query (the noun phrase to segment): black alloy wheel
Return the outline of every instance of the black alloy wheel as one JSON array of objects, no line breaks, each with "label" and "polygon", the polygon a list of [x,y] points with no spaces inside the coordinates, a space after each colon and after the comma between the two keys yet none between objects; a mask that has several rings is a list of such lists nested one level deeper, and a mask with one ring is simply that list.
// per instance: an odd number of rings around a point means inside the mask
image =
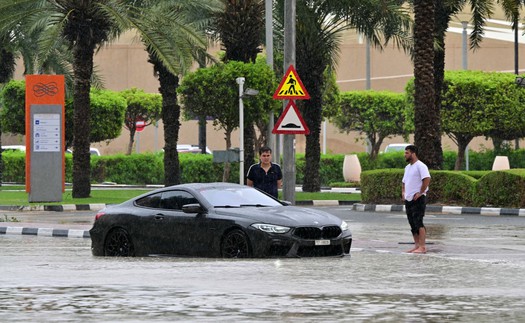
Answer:
[{"label": "black alloy wheel", "polygon": [[111,231],[107,236],[104,247],[104,255],[112,257],[129,257],[134,255],[134,250],[132,242],[127,231],[121,228],[118,228]]},{"label": "black alloy wheel", "polygon": [[226,235],[223,239],[221,251],[222,257],[227,258],[246,258],[250,257],[250,255],[248,239],[244,232],[238,229],[236,229],[226,234]]}]

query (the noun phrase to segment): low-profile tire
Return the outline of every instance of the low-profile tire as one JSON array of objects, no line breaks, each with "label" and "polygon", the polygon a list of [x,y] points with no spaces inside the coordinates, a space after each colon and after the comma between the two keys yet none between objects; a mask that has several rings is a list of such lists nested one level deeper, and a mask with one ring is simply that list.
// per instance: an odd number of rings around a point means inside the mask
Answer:
[{"label": "low-profile tire", "polygon": [[120,228],[116,228],[109,232],[105,240],[104,247],[104,255],[111,257],[129,257],[134,256],[134,249],[133,244],[129,235],[126,230]]},{"label": "low-profile tire", "polygon": [[247,258],[251,256],[249,242],[247,237],[245,233],[239,229],[235,229],[227,233],[223,238],[221,246],[221,254],[223,258]]}]

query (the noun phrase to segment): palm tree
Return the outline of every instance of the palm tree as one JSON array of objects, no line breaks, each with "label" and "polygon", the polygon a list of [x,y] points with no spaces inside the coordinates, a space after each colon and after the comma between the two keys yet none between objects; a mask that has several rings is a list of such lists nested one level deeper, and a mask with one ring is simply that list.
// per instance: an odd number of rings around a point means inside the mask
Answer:
[{"label": "palm tree", "polygon": [[221,9],[220,3],[215,0],[200,1],[198,2],[190,0],[182,1],[165,0],[160,2],[153,1],[149,17],[142,19],[143,27],[150,34],[162,35],[174,50],[177,59],[174,63],[176,67],[176,72],[169,68],[161,58],[157,56],[157,51],[143,38],[149,57],[148,61],[153,65],[155,75],[159,80],[160,85],[159,91],[163,98],[161,115],[163,120],[165,145],[164,150],[164,184],[168,186],[180,183],[180,165],[177,148],[180,125],[179,121],[181,110],[177,97],[177,90],[179,86],[180,76],[184,74],[191,68],[194,61],[210,58],[206,51],[207,45],[205,32],[214,13]]},{"label": "palm tree", "polygon": [[149,10],[147,1],[139,2],[131,0],[88,0],[84,1],[70,0],[3,0],[0,6],[0,33],[10,30],[21,24],[26,24],[32,26],[43,26],[44,32],[39,41],[39,47],[43,53],[49,53],[52,48],[56,48],[55,43],[65,41],[71,49],[73,60],[72,66],[74,75],[73,95],[74,99],[74,139],[73,144],[75,148],[73,156],[73,197],[78,198],[90,197],[90,154],[89,150],[90,116],[90,98],[91,78],[93,74],[93,59],[95,50],[103,44],[112,40],[124,31],[134,29],[139,33],[158,59],[162,61],[166,68],[174,73],[178,73],[178,67],[173,63],[177,61],[176,53],[172,51],[162,34],[148,34],[146,30],[141,28],[141,17],[148,17]]},{"label": "palm tree", "polygon": [[[382,49],[382,44],[392,40],[398,45],[408,49],[410,20],[408,13],[395,1],[382,0],[374,1],[330,0],[332,1],[311,0],[297,2],[296,37],[296,69],[312,99],[301,102],[303,116],[311,133],[306,136],[306,162],[303,186],[303,190],[311,192],[319,191],[321,184],[319,171],[320,161],[320,132],[322,117],[322,91],[325,82],[324,73],[327,68],[334,68],[336,64],[341,34],[348,29],[355,29],[370,39],[372,44]],[[284,25],[281,16],[280,25]],[[280,0],[281,9],[283,4]]]},{"label": "palm tree", "polygon": [[424,162],[432,169],[441,169],[443,161],[441,141],[441,129],[440,112],[435,102],[434,56],[435,16],[435,0],[414,0],[414,47],[413,51],[414,67],[414,86],[415,90],[414,101],[415,144],[419,147],[419,157]]},{"label": "palm tree", "polygon": [[[519,58],[519,47],[518,38],[519,22],[521,14],[521,11],[525,9],[525,0],[499,0],[497,1],[503,9],[506,18],[512,23],[511,27],[514,32],[515,39],[514,40],[514,56],[515,74],[518,75],[519,73],[519,64],[518,66]],[[501,148],[501,144],[497,148],[496,144],[503,142],[500,138],[493,138],[496,150]],[[515,148],[519,150],[519,139],[515,139]]]},{"label": "palm tree", "polygon": [[[216,14],[214,23],[212,28],[216,35],[216,38],[220,39],[225,51],[224,61],[240,61],[246,63],[255,63],[258,53],[260,53],[264,38],[264,20],[265,0],[221,0],[224,4],[224,10]],[[259,119],[257,113],[251,113],[247,110],[245,115],[244,138],[244,161],[245,165],[250,165],[254,163],[255,155],[255,139],[256,135],[254,127],[254,123]],[[247,173],[248,167],[246,167],[244,176]]]},{"label": "palm tree", "polygon": [[[478,48],[483,36],[486,19],[492,14],[492,0],[453,0],[443,1],[436,1],[435,15],[435,19],[436,46],[434,46],[434,79],[435,101],[436,109],[441,112],[442,93],[444,81],[445,63],[445,38],[448,27],[452,17],[460,12],[469,2],[472,15],[472,20],[473,30],[470,36],[471,49]],[[464,158],[465,149],[472,138],[468,137],[461,138],[449,133],[449,137],[458,145],[458,158],[456,162],[456,167],[461,164]]]}]

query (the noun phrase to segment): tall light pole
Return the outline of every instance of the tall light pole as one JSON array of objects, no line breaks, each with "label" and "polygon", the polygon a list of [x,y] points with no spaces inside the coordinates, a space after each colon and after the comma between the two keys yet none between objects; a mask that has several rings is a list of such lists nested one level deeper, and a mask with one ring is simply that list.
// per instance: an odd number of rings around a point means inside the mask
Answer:
[{"label": "tall light pole", "polygon": [[462,28],[463,26],[462,35],[462,66],[463,70],[467,70],[468,68],[468,60],[467,37],[467,32],[468,22],[466,21],[462,21]]},{"label": "tall light pole", "polygon": [[244,186],[244,106],[243,99],[258,95],[259,91],[254,89],[248,88],[244,90],[245,77],[239,77],[235,80],[239,85],[239,146],[240,144],[239,151],[240,164],[239,169],[239,183]]},{"label": "tall light pole", "polygon": [[245,77],[239,77],[235,80],[239,85],[239,156],[240,160],[239,169],[239,184],[244,185],[244,115],[243,110],[244,112],[243,99]]},{"label": "tall light pole", "polygon": [[[295,186],[296,182],[295,161],[295,135],[284,135],[283,146],[283,198],[295,205]],[[284,17],[284,69],[285,70],[291,65],[295,65],[295,44],[296,28],[295,24],[296,10],[296,0],[285,0]],[[283,109],[285,109],[287,104],[287,100],[283,100]]]},{"label": "tall light pole", "polygon": [[[462,66],[463,70],[467,70],[468,68],[468,60],[467,37],[467,32],[468,22],[466,21],[462,21],[462,28],[463,26],[462,35]],[[469,149],[468,144],[465,149],[465,159],[466,169],[468,172],[469,168]]]},{"label": "tall light pole", "polygon": [[[265,0],[265,30],[266,52],[266,61],[268,66],[273,70],[274,59],[273,58],[273,0]],[[272,150],[273,163],[280,163],[280,152],[276,144],[278,136],[273,134],[272,131],[274,127],[274,112],[270,110],[269,115],[269,119],[267,136],[268,140],[268,145]]]}]

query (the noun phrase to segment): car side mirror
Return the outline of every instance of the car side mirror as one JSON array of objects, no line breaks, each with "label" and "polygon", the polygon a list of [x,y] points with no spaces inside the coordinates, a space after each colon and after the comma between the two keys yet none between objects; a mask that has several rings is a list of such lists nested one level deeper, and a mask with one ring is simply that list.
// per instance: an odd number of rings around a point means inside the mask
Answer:
[{"label": "car side mirror", "polygon": [[187,204],[182,206],[182,211],[185,213],[201,213],[204,211],[200,204],[194,203],[196,204]]}]

